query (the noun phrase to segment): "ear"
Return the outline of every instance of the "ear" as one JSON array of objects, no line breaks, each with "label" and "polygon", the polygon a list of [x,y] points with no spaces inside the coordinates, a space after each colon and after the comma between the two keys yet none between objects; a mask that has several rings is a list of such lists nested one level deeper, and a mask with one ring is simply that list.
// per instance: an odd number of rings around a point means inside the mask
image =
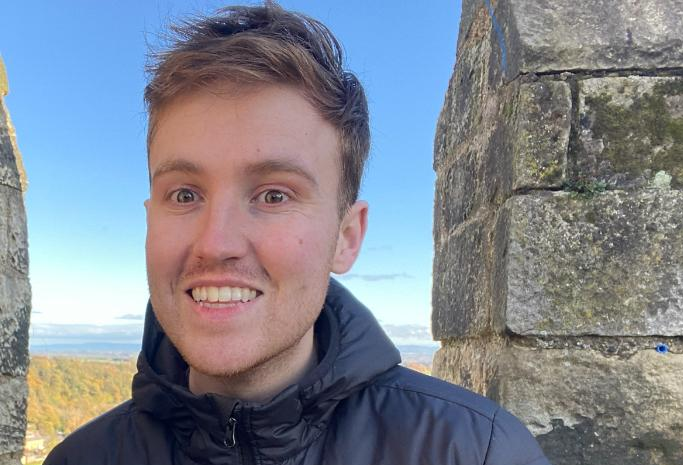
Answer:
[{"label": "ear", "polygon": [[337,244],[332,266],[332,271],[337,274],[342,274],[346,272],[351,268],[360,252],[361,247],[367,228],[368,203],[364,201],[357,201],[348,209],[341,222],[338,237]]}]

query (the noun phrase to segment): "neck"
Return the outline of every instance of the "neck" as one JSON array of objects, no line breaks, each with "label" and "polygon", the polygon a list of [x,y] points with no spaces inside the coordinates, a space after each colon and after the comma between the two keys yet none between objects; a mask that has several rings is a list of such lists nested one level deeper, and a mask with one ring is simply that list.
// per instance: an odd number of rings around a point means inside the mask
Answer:
[{"label": "neck", "polygon": [[189,390],[196,395],[210,393],[220,394],[232,398],[253,402],[265,403],[287,387],[297,382],[316,366],[318,361],[315,346],[312,327],[299,342],[266,362],[242,372],[232,375],[223,377],[204,374],[191,367],[189,374]]}]

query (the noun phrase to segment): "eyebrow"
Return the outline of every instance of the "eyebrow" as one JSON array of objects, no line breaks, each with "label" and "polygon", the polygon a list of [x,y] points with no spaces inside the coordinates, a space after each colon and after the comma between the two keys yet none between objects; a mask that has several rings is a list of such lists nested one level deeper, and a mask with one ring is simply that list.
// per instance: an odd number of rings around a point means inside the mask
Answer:
[{"label": "eyebrow", "polygon": [[317,189],[318,187],[318,183],[315,177],[310,172],[294,161],[283,159],[270,159],[251,164],[244,169],[245,175],[250,176],[260,176],[276,173],[290,173],[302,177]]},{"label": "eyebrow", "polygon": [[155,170],[151,177],[150,182],[162,175],[173,172],[179,172],[196,175],[202,173],[203,169],[198,165],[187,160],[179,159],[173,159],[161,163]]},{"label": "eyebrow", "polygon": [[[282,159],[270,159],[251,164],[244,169],[245,176],[262,176],[275,173],[290,173],[301,177],[305,179],[317,189],[318,183],[315,177],[307,170],[295,162],[290,160]],[[202,174],[204,171],[200,166],[190,161],[182,159],[173,159],[164,162],[159,165],[151,176],[150,182],[163,175],[173,172],[179,172],[196,175]]]}]

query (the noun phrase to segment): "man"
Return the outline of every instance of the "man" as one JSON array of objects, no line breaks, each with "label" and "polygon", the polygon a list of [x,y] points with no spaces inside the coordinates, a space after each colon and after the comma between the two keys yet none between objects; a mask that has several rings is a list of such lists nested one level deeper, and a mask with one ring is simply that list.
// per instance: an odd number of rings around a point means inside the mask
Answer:
[{"label": "man", "polygon": [[151,194],[146,203],[148,232],[146,246],[150,299],[132,399],[74,432],[50,454],[45,464],[382,464],[537,465],[548,464],[531,435],[515,418],[488,400],[460,388],[398,366],[400,356],[368,311],[329,275],[348,271],[359,253],[367,224],[367,203],[356,199],[369,145],[368,109],[363,90],[354,75],[342,69],[341,49],[331,33],[319,22],[269,3],[264,6],[227,8],[214,17],[195,20],[176,28],[178,42],[157,57],[145,95],[149,111],[148,150]]}]

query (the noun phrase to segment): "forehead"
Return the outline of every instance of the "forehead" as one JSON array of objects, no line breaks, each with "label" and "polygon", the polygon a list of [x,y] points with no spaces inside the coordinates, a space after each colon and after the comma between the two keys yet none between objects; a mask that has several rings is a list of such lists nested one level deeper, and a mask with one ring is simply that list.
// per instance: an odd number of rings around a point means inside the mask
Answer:
[{"label": "forehead", "polygon": [[150,123],[154,125],[149,142],[149,161],[151,174],[156,165],[172,158],[190,159],[194,161],[215,162],[259,162],[263,159],[289,161],[296,159],[305,164],[316,165],[320,170],[330,163],[338,173],[340,166],[339,132],[319,114],[298,89],[287,86],[272,85],[255,87],[238,87],[227,85],[187,93],[175,98],[160,109]]}]

